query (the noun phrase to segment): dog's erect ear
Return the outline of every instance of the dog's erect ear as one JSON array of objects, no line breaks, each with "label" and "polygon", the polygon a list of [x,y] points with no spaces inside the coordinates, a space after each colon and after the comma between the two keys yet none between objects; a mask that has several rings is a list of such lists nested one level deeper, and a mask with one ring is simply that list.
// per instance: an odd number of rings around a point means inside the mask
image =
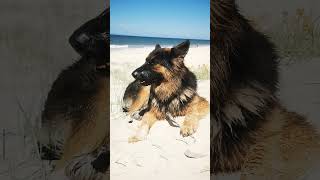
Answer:
[{"label": "dog's erect ear", "polygon": [[72,34],[69,38],[69,42],[72,47],[82,56],[83,56],[89,53],[97,53],[95,52],[91,52],[93,47],[91,46],[93,45],[96,47],[100,42],[97,41],[105,41],[105,45],[103,44],[104,51],[107,51],[106,50],[109,45],[108,46],[109,37],[108,39],[110,24],[109,26],[110,16],[110,10],[108,9],[104,11],[99,15],[99,16],[92,19],[82,25],[72,33]]},{"label": "dog's erect ear", "polygon": [[182,57],[184,58],[188,52],[190,46],[190,42],[191,41],[187,40],[178,45],[172,48],[172,53],[174,57]]},{"label": "dog's erect ear", "polygon": [[156,44],[155,49],[160,49],[162,47],[158,44]]}]

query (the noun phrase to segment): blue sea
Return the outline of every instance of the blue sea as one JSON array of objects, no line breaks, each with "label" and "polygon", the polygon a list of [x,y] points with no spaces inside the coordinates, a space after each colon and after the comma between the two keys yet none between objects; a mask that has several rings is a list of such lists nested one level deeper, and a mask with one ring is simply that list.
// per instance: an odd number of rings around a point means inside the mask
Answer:
[{"label": "blue sea", "polygon": [[[116,35],[110,35],[110,41],[111,39],[110,47],[113,48],[132,48],[143,47],[154,46],[157,44],[159,44],[164,47],[168,47],[171,46],[176,45],[184,41],[186,39],[174,38],[169,38],[149,37],[134,36]],[[191,43],[191,47],[204,46],[210,45],[210,40],[189,39]]]}]

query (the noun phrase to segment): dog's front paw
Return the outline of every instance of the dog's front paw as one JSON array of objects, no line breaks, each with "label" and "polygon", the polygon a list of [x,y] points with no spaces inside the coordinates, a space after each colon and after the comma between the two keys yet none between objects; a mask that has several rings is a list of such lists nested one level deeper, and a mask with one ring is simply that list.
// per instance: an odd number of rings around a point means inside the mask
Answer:
[{"label": "dog's front paw", "polygon": [[143,139],[137,136],[132,136],[128,138],[128,143],[135,143],[143,140]]},{"label": "dog's front paw", "polygon": [[140,125],[138,129],[134,136],[129,137],[128,142],[131,143],[135,143],[146,139],[147,135],[148,135],[149,129],[148,125]]},{"label": "dog's front paw", "polygon": [[183,124],[180,129],[180,134],[184,137],[190,136],[190,135],[194,134],[197,130],[198,126],[198,122],[194,121],[186,120],[183,122]]},{"label": "dog's front paw", "polygon": [[[76,157],[70,161],[65,169],[65,175],[71,180],[90,180],[94,179],[96,180],[100,180],[104,179],[105,175],[105,172],[101,172],[96,169],[95,168],[92,163],[97,158],[96,155],[92,154],[86,154],[84,155],[83,155]],[[103,162],[106,167],[106,170],[109,166],[109,162],[107,161],[105,161]]]}]

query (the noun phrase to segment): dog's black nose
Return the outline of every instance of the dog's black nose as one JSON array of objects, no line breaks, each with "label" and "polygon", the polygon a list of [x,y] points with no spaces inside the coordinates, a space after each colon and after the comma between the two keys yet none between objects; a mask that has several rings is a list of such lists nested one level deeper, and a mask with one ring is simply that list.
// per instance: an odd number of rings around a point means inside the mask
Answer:
[{"label": "dog's black nose", "polygon": [[134,71],[132,74],[132,75],[134,78],[138,78],[139,74],[137,71]]}]

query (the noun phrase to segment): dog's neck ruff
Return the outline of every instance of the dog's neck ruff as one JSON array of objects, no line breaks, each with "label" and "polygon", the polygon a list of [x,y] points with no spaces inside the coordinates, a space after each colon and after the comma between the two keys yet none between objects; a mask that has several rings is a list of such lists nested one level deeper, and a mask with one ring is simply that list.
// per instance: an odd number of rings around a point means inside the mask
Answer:
[{"label": "dog's neck ruff", "polygon": [[175,78],[169,81],[162,82],[161,84],[157,85],[152,85],[151,90],[153,93],[153,94],[157,100],[164,102],[168,102],[175,94],[177,94],[182,85],[182,83],[180,79],[179,78]]},{"label": "dog's neck ruff", "polygon": [[227,126],[231,129],[235,125],[239,125],[246,126],[254,120],[255,122],[255,117],[262,118],[263,111],[265,107],[272,102],[274,102],[276,98],[274,97],[273,93],[268,90],[257,83],[251,83],[244,86],[233,90],[230,94],[231,97],[226,99],[220,112],[219,111],[218,123],[222,123]]},{"label": "dog's neck ruff", "polygon": [[[151,89],[151,104],[152,106],[157,108],[161,112],[165,114],[168,112],[172,114],[174,116],[176,116],[178,112],[180,112],[184,110],[183,108],[190,102],[196,94],[196,90],[191,87],[187,86],[187,87],[172,87],[176,90],[171,92],[170,91],[166,94],[159,93],[153,86]],[[176,83],[179,84],[181,85],[181,83]],[[164,99],[163,95],[164,96],[166,97]]]},{"label": "dog's neck ruff", "polygon": [[270,91],[257,83],[251,83],[236,89],[230,93],[230,97],[225,101],[221,110],[213,115],[213,121],[210,123],[216,123],[212,129],[211,139],[212,143],[211,149],[212,167],[213,173],[222,173],[235,172],[240,170],[244,162],[249,146],[255,142],[255,136],[252,136],[257,129],[265,122],[265,116],[275,106],[276,99]]}]

